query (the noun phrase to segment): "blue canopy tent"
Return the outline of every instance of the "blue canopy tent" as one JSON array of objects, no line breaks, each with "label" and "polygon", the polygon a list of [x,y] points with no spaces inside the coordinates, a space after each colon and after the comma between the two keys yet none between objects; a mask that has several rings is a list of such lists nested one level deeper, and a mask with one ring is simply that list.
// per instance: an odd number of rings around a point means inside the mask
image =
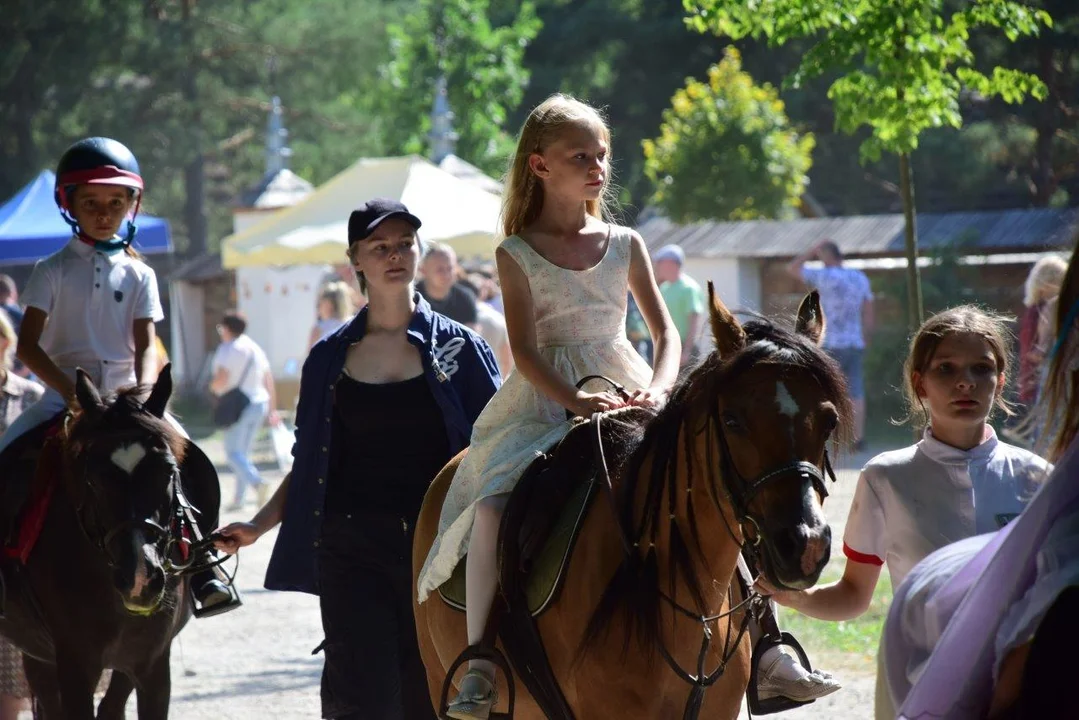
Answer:
[{"label": "blue canopy tent", "polygon": [[[45,169],[36,178],[0,207],[0,265],[15,265],[32,263],[55,252],[64,246],[72,236],[71,228],[62,219],[54,200],[55,173]],[[133,246],[144,254],[168,253],[172,251],[170,231],[166,220],[141,214],[135,219],[138,232]]]}]

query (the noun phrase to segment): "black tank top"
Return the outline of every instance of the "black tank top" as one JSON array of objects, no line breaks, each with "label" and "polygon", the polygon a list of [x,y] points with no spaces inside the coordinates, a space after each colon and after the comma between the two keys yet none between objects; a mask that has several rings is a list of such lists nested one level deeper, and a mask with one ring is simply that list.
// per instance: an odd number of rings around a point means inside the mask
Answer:
[{"label": "black tank top", "polygon": [[325,508],[328,514],[365,513],[400,517],[414,523],[429,484],[450,458],[449,442],[442,413],[423,375],[405,381],[383,384],[370,384],[357,381],[343,373],[336,384],[332,426],[331,461]]}]

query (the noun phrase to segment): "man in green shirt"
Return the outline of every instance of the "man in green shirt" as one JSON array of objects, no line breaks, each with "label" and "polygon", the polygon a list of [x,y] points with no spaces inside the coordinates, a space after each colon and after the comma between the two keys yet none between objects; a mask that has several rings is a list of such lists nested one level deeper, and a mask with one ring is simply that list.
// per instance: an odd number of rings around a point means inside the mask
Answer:
[{"label": "man in green shirt", "polygon": [[673,322],[679,333],[682,344],[681,365],[685,366],[697,358],[696,347],[705,312],[705,293],[697,282],[682,272],[685,259],[683,250],[678,245],[666,245],[653,255],[656,279],[660,284],[660,290]]}]

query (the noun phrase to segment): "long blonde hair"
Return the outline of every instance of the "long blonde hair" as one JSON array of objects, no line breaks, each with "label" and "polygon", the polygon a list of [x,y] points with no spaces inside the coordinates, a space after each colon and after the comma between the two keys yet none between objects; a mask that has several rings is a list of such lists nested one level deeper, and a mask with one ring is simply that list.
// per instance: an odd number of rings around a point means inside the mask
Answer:
[{"label": "long blonde hair", "polygon": [[[511,162],[504,184],[502,215],[503,231],[506,237],[516,235],[537,219],[542,209],[544,196],[542,183],[533,173],[529,164],[531,154],[542,153],[559,139],[560,133],[565,127],[586,125],[600,128],[604,140],[610,145],[610,132],[606,122],[598,110],[570,96],[559,93],[550,96],[530,113],[520,133],[515,154]],[[598,199],[586,201],[586,211],[593,216],[602,220],[608,213],[610,176],[608,171],[603,191]]]},{"label": "long blonde hair", "polygon": [[1031,269],[1025,283],[1023,303],[1027,307],[1033,307],[1052,298],[1059,293],[1068,265],[1064,258],[1059,255],[1053,254],[1039,259]]},{"label": "long blonde hair", "polygon": [[3,369],[8,370],[11,368],[14,355],[17,343],[17,336],[12,323],[6,311],[0,308],[0,335],[9,343],[0,360]]},{"label": "long blonde hair", "polygon": [[323,287],[318,302],[326,301],[331,304],[334,320],[347,320],[354,314],[352,305],[351,292],[347,284],[341,281],[332,281]]},{"label": "long blonde hair", "polygon": [[1048,420],[1049,444],[1047,459],[1056,462],[1079,434],[1079,343],[1079,333],[1076,328],[1076,309],[1079,305],[1079,234],[1061,286],[1055,321],[1054,345],[1048,358],[1050,365],[1040,402]]}]

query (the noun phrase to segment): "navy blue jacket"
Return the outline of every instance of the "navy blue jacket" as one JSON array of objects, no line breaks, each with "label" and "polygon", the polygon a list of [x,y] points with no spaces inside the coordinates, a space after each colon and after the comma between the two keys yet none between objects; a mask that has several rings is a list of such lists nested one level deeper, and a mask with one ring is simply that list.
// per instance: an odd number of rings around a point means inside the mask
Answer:
[{"label": "navy blue jacket", "polygon": [[[297,410],[295,441],[292,451],[294,461],[282,524],[267,571],[265,585],[266,589],[299,591],[318,594],[317,559],[329,467],[332,412],[335,385],[342,371],[348,347],[362,339],[366,331],[367,313],[365,308],[350,322],[315,345],[304,364]],[[493,353],[485,341],[471,330],[433,311],[428,302],[417,294],[415,313],[407,331],[408,340],[419,349],[426,378],[445,421],[450,450],[454,455],[469,444],[473,423],[502,382]]]}]

